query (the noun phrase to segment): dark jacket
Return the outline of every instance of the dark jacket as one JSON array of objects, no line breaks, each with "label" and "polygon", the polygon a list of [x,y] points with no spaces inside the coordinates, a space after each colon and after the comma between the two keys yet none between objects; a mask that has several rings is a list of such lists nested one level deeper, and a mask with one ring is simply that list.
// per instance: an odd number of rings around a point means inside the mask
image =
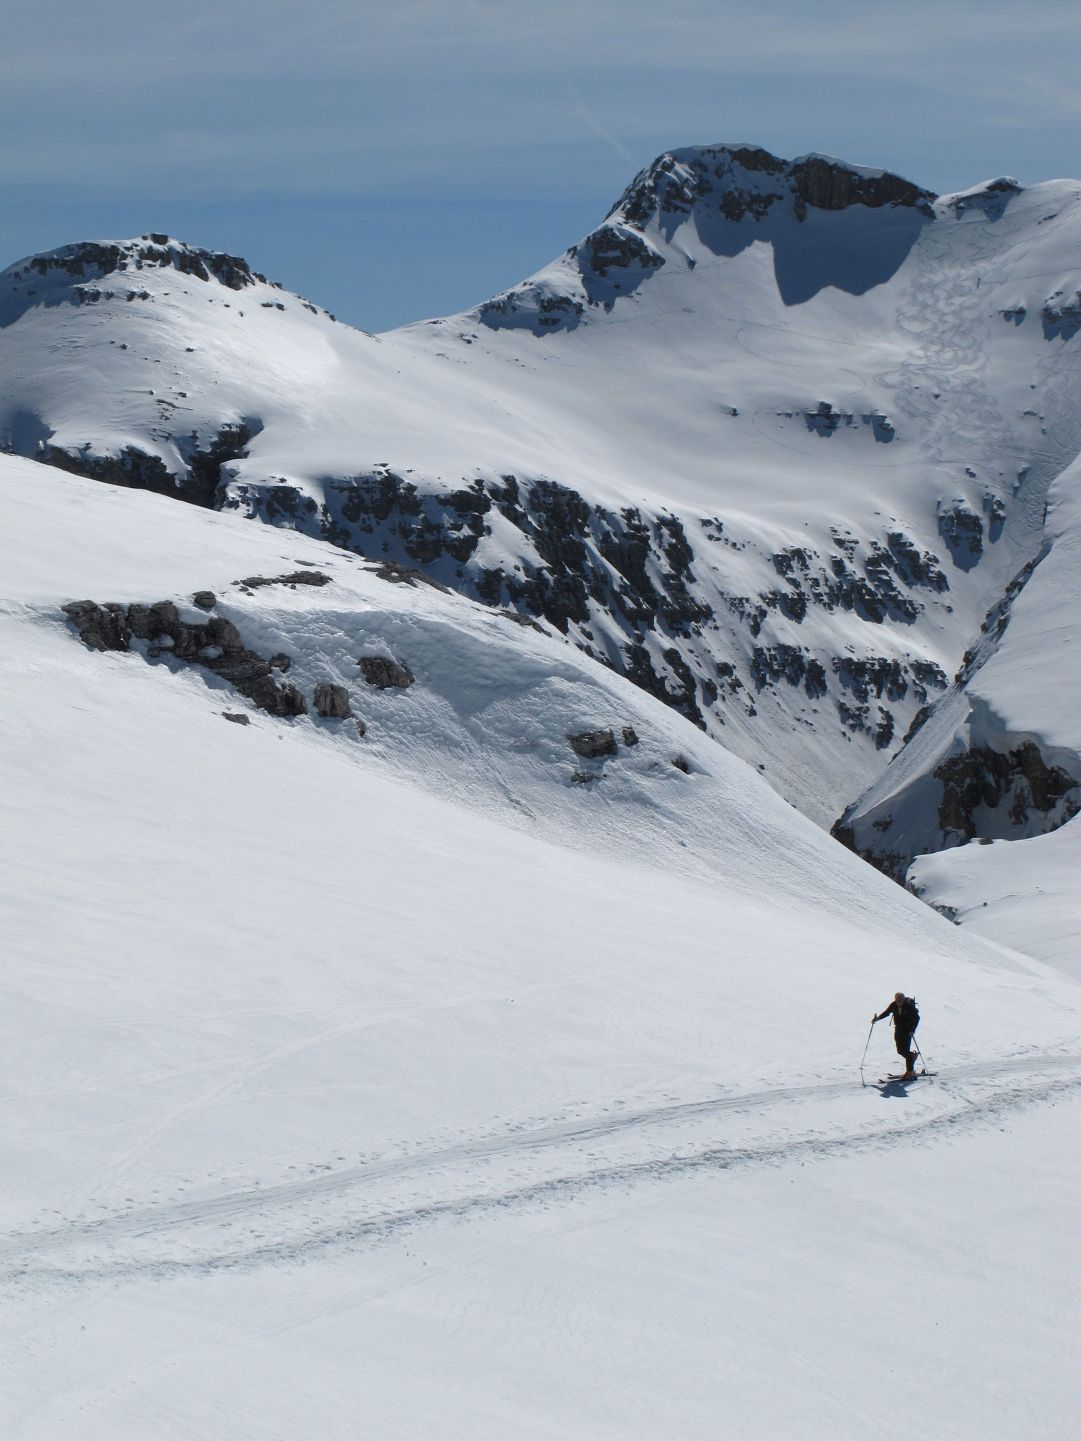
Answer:
[{"label": "dark jacket", "polygon": [[874,1018],[876,1024],[879,1020],[889,1017],[893,1018],[895,1032],[902,1034],[911,1035],[919,1021],[914,1023],[903,1002],[899,1005],[895,1000],[881,1013]]}]

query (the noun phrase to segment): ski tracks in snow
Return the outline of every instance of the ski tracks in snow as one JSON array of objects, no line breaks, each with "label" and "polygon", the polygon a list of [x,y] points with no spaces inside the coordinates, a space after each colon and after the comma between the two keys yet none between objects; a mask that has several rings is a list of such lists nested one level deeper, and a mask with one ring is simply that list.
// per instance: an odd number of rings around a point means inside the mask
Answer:
[{"label": "ski tracks in snow", "polygon": [[43,1229],[10,1234],[0,1242],[0,1275],[7,1285],[71,1284],[296,1263],[326,1253],[330,1248],[371,1246],[407,1228],[514,1207],[544,1208],[567,1202],[586,1188],[627,1188],[693,1174],[759,1165],[788,1166],[860,1149],[914,1144],[975,1126],[999,1124],[1004,1114],[1081,1086],[1081,1055],[1054,1055],[954,1066],[898,1096],[859,1086],[859,1078],[717,1096],[634,1110],[617,1109],[547,1125],[520,1127],[430,1151],[395,1155],[314,1175],[129,1210]]}]

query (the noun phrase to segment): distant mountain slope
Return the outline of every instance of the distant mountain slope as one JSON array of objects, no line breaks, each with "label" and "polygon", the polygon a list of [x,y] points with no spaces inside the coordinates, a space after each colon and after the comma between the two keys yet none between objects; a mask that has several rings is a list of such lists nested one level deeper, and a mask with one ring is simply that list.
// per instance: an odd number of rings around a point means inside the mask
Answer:
[{"label": "distant mountain slope", "polygon": [[[468,596],[533,617],[687,716],[752,764],[788,799],[825,826],[882,776],[913,722],[945,698],[987,619],[1014,597],[1053,538],[1044,530],[1047,491],[1081,452],[1081,414],[1076,403],[1081,355],[1081,186],[1069,180],[1026,188],[1007,178],[940,199],[898,177],[814,155],[789,163],[750,145],[674,150],[637,177],[600,227],[535,277],[468,313],[370,337],[266,283],[243,262],[158,237],[62,249],[12,266],[0,280],[0,441],[9,449],[107,480],[149,488],[314,535],[361,554],[418,567]],[[1070,806],[1029,808],[1029,830],[1058,823]],[[854,834],[857,844],[896,872],[905,868]]]},{"label": "distant mountain slope", "polygon": [[855,848],[961,924],[1050,962],[1081,980],[1081,889],[1077,886],[1081,850],[1081,648],[1078,634],[1081,606],[1081,463],[1061,473],[1050,489],[1044,550],[1005,602],[992,611],[955,684],[881,778],[849,811],[837,828]]}]

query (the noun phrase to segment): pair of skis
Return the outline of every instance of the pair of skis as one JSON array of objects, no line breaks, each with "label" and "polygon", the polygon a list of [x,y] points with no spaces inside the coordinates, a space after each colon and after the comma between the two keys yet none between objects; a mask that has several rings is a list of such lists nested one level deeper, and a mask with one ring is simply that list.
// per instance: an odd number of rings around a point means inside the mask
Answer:
[{"label": "pair of skis", "polygon": [[938,1074],[925,1070],[910,1076],[902,1073],[890,1074],[879,1078],[877,1084],[882,1085],[897,1083],[909,1084],[920,1079],[933,1077]]}]

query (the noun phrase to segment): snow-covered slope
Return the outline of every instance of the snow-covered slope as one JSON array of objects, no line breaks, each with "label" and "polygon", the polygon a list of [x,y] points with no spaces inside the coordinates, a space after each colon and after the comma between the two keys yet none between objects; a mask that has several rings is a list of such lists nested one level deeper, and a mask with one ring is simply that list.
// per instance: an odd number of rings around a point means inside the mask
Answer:
[{"label": "snow-covered slope", "polygon": [[1081,466],[1074,464],[1055,481],[1049,494],[1045,549],[1008,611],[990,629],[994,641],[973,657],[970,674],[852,814],[851,825],[870,850],[896,848],[902,861],[918,856],[906,873],[915,892],[962,924],[1051,962],[1081,980],[1081,893],[1077,884],[1081,851],[1081,718],[1078,707],[1081,685],[1078,627],[1081,607]]},{"label": "snow-covered slope", "polygon": [[602,226],[538,276],[469,314],[369,337],[263,282],[242,263],[159,238],[65,249],[18,264],[3,275],[0,433],[10,448],[110,479],[172,492],[423,568],[464,593],[534,615],[720,736],[805,812],[826,825],[878,775],[919,709],[942,695],[988,610],[1041,547],[1043,502],[1049,482],[1079,452],[1074,295],[1081,188],[1069,181],[1023,189],[1006,180],[938,201],[903,180],[814,156],[788,164],[748,145],[673,151],[636,179]]},{"label": "snow-covered slope", "polygon": [[[715,1435],[720,1413],[743,1435],[787,1435],[811,1409],[810,1436],[860,1437],[889,1377],[866,1301],[874,1283],[900,1312],[888,1364],[913,1373],[932,1420],[1008,1418],[1023,1435],[1024,1407],[990,1401],[1005,1355],[989,1316],[988,1257],[1025,1257],[993,1293],[1010,1311],[1013,1364],[1055,1428],[1069,1412],[1072,1216],[1052,1203],[1078,1180],[1054,1113],[1032,1114],[1035,1102],[1060,1099],[1068,1123],[1080,1077],[1081,991],[1051,970],[964,934],[839,846],[688,720],[553,636],[324,542],[0,457],[0,529],[5,537],[0,676],[7,702],[0,740],[0,925],[6,938],[0,1076],[4,1097],[5,1435],[28,1438],[356,1436],[416,1437]],[[868,1018],[901,985],[919,996],[934,1079],[907,1093],[858,1085]],[[912,1297],[954,1320],[929,1348]],[[893,1059],[882,1027],[867,1060],[875,1075]]]},{"label": "snow-covered slope", "polygon": [[[371,558],[417,567],[466,596],[531,617],[683,714],[759,770],[783,797],[843,838],[900,881],[915,855],[965,839],[1040,836],[1076,811],[1081,761],[1070,737],[1043,748],[1043,723],[1025,724],[988,689],[1007,618],[1033,577],[1051,577],[1072,522],[1048,524],[1048,494],[1071,497],[1081,443],[1078,385],[1081,362],[1081,184],[1064,180],[1026,188],[1007,178],[939,199],[902,178],[813,154],[789,163],[749,144],[673,150],[637,176],[603,223],[542,272],[467,314],[367,336],[267,282],[238,258],[194,249],[163,236],[72,246],[18,263],[0,276],[0,446],[69,469],[271,522]],[[1074,708],[1077,691],[1031,663],[1023,683]]]}]

